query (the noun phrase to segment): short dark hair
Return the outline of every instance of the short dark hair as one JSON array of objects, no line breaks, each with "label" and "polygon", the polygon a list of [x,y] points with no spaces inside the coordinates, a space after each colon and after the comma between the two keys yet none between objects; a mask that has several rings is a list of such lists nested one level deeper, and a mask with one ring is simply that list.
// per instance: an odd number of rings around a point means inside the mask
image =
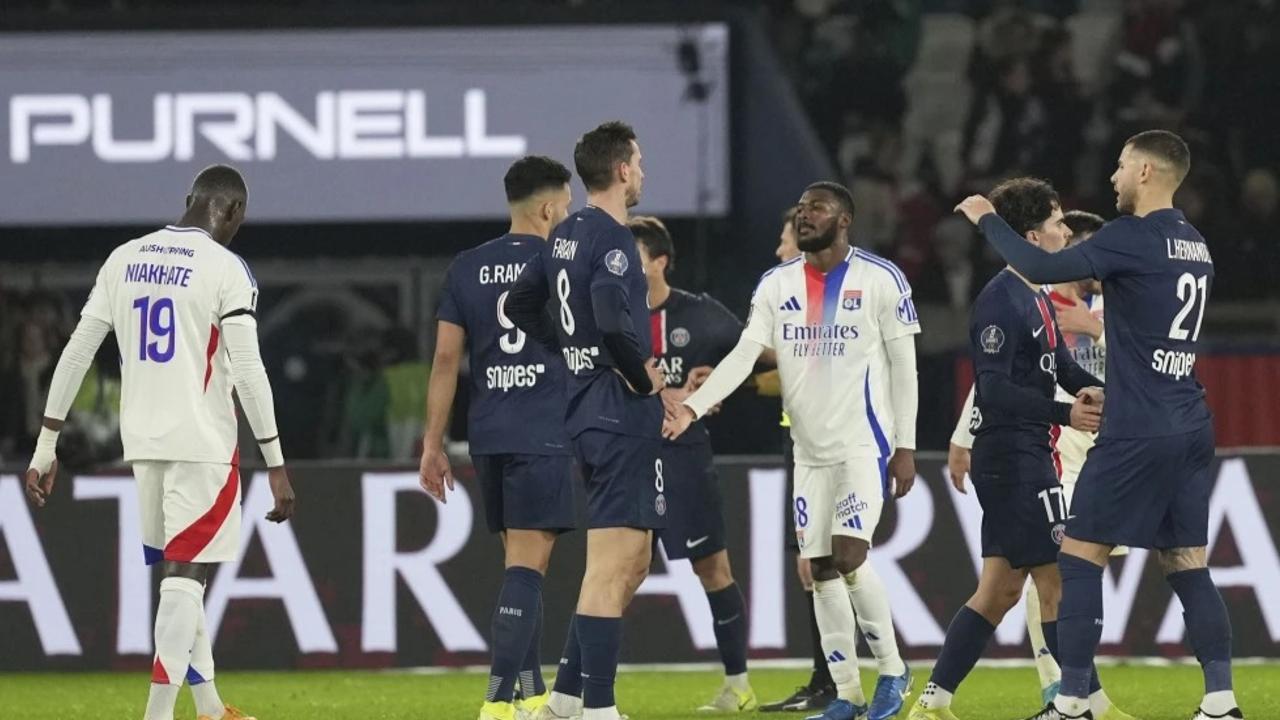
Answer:
[{"label": "short dark hair", "polygon": [[600,191],[608,189],[613,183],[615,170],[618,165],[629,161],[633,152],[631,144],[637,137],[633,127],[621,121],[608,121],[580,137],[574,149],[574,163],[579,176],[588,191]]},{"label": "short dark hair", "polygon": [[195,198],[199,198],[246,201],[248,193],[246,184],[240,172],[231,166],[222,164],[215,164],[205,168],[198,174],[193,182],[190,194]]},{"label": "short dark hair", "polygon": [[635,216],[630,218],[627,224],[638,242],[643,245],[650,259],[655,259],[659,257],[668,257],[668,262],[665,271],[669,272],[674,268],[675,258],[675,250],[672,238],[664,223],[655,216]]},{"label": "short dark hair", "polygon": [[852,218],[855,214],[855,204],[852,194],[848,188],[841,184],[833,181],[819,181],[811,184],[805,188],[805,193],[814,190],[825,190],[835,195],[845,211],[849,213]]},{"label": "short dark hair", "polygon": [[1055,207],[1061,207],[1059,195],[1050,183],[1041,179],[1026,177],[1020,177],[1007,180],[999,184],[992,190],[989,198],[999,216],[1005,220],[1020,236],[1043,224],[1052,214]]},{"label": "short dark hair", "polygon": [[1064,214],[1064,221],[1075,237],[1084,234],[1092,234],[1100,230],[1105,223],[1105,219],[1096,214],[1081,210],[1072,210]]},{"label": "short dark hair", "polygon": [[554,159],[544,156],[530,155],[519,159],[511,165],[504,177],[504,185],[508,203],[518,203],[546,189],[559,189],[570,181],[572,174],[564,165]]},{"label": "short dark hair", "polygon": [[1181,183],[1190,170],[1190,151],[1185,141],[1178,134],[1164,130],[1148,130],[1137,134],[1131,137],[1126,141],[1125,145],[1169,163],[1175,174],[1177,182]]}]

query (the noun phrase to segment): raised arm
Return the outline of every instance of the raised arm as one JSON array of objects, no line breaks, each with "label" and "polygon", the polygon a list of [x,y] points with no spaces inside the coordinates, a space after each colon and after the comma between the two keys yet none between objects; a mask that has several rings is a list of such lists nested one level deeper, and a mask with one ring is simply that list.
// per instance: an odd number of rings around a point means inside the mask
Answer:
[{"label": "raised arm", "polygon": [[956,211],[961,212],[980,229],[984,236],[1010,265],[1030,281],[1040,284],[1058,283],[1083,279],[1095,276],[1093,266],[1078,246],[1066,249],[1056,253],[1049,253],[1028,242],[995,213],[994,206],[981,194],[968,197],[956,207]]}]

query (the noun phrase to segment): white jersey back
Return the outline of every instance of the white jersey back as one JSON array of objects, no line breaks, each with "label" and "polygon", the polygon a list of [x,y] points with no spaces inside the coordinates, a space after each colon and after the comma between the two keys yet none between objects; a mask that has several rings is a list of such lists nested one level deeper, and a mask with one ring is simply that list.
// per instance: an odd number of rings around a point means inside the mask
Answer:
[{"label": "white jersey back", "polygon": [[[1096,434],[1077,430],[1068,426],[1055,427],[1059,434],[1054,445],[1059,457],[1063,476],[1070,477],[1078,476],[1083,466],[1087,453],[1096,441]],[[1105,345],[1103,337],[1096,340],[1087,335],[1063,332],[1063,337],[1073,358],[1081,367],[1101,380],[1105,380]],[[1091,313],[1101,320],[1103,316],[1103,295],[1095,294],[1088,297],[1088,306]],[[1073,403],[1075,398],[1058,386],[1055,399],[1062,402]]]},{"label": "white jersey back", "polygon": [[755,292],[744,336],[776,351],[784,408],[790,418],[797,465],[830,465],[855,457],[890,457],[895,446],[895,421],[891,409],[886,341],[921,331],[911,296],[911,289],[903,273],[889,261],[862,250],[851,248],[844,261],[824,275],[799,257],[765,272]]},{"label": "white jersey back", "polygon": [[199,229],[170,226],[117,247],[104,264],[81,314],[110,323],[115,332],[122,362],[121,431],[125,461],[145,460],[230,463],[236,451],[237,429],[229,361],[218,330],[223,322],[255,323],[257,284],[244,261]]}]

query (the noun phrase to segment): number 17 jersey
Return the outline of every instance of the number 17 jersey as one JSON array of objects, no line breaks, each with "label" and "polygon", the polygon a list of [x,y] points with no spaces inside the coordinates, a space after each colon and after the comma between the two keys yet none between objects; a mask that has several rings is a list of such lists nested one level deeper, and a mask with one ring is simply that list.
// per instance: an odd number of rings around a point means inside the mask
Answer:
[{"label": "number 17 jersey", "polygon": [[257,283],[245,262],[199,228],[169,226],[116,248],[103,265],[81,315],[107,322],[114,330],[120,353],[122,381],[120,420],[124,460],[231,463],[237,447],[237,422],[232,398],[233,382],[220,328],[227,323],[256,324]]}]

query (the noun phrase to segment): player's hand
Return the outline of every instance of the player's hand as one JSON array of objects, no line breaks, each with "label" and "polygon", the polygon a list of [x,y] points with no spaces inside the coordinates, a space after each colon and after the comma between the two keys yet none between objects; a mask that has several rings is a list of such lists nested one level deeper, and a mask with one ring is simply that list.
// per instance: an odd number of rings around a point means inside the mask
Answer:
[{"label": "player's hand", "polygon": [[280,523],[290,519],[295,513],[295,496],[284,465],[276,468],[268,468],[268,475],[270,487],[275,503],[273,509],[267,513],[266,517],[270,522]]},{"label": "player's hand", "polygon": [[971,469],[971,449],[951,443],[948,451],[947,466],[952,485],[962,494],[967,494],[965,479]]},{"label": "player's hand", "polygon": [[914,450],[905,448],[898,448],[890,459],[888,465],[888,475],[892,483],[892,491],[895,498],[900,498],[906,495],[914,485],[916,473],[914,455]]},{"label": "player's hand", "polygon": [[687,375],[685,387],[689,392],[693,392],[699,389],[706,381],[711,374],[714,368],[711,366],[705,365],[692,368]]},{"label": "player's hand", "polygon": [[662,430],[663,437],[669,440],[675,440],[686,431],[695,419],[693,411],[686,405],[681,404],[677,410],[674,417],[664,419]]},{"label": "player's hand", "polygon": [[1075,301],[1070,304],[1063,303],[1055,298],[1054,302],[1058,327],[1065,333],[1069,333],[1086,335],[1096,340],[1103,335],[1103,322],[1095,317],[1084,302]]},{"label": "player's hand", "polygon": [[996,212],[994,207],[988,199],[981,195],[971,195],[962,201],[955,207],[953,211],[963,213],[972,224],[977,225],[980,219],[987,214]]},{"label": "player's hand", "polygon": [[679,408],[683,402],[691,393],[685,388],[666,387],[659,393],[663,403],[664,409],[664,417],[668,418],[672,418],[676,417]]},{"label": "player's hand", "polygon": [[420,485],[429,495],[443,504],[448,502],[445,492],[446,485],[450,492],[456,487],[448,458],[442,448],[425,446],[420,463]]},{"label": "player's hand", "polygon": [[55,458],[50,461],[42,472],[39,466],[41,463],[37,464],[38,458],[33,458],[32,463],[26,472],[25,479],[25,491],[28,498],[38,507],[43,507],[51,494],[53,488],[58,467],[58,462]]},{"label": "player's hand", "polygon": [[1089,395],[1082,395],[1073,403],[1070,414],[1070,424],[1072,428],[1086,432],[1097,432],[1100,426],[1101,418],[1101,406],[1093,403]]},{"label": "player's hand", "polygon": [[665,378],[665,374],[659,367],[656,359],[651,358],[646,365],[646,371],[651,383],[652,389],[649,395],[660,393],[666,387]]},{"label": "player's hand", "polygon": [[1083,399],[1088,404],[1097,406],[1100,411],[1103,409],[1105,398],[1104,388],[1093,386],[1080,389],[1076,396],[1079,399]]}]

